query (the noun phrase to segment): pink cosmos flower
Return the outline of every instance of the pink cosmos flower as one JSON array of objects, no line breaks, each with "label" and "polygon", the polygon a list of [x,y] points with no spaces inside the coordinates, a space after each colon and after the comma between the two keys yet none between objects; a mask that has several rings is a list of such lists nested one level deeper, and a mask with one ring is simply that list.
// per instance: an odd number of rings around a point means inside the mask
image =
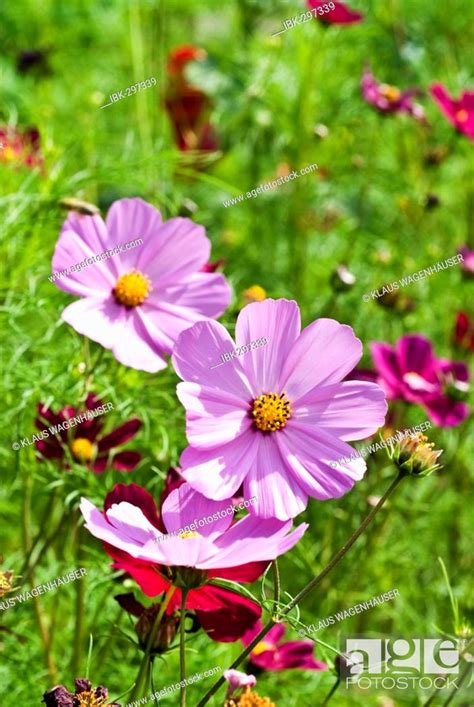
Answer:
[{"label": "pink cosmos flower", "polygon": [[[346,441],[363,439],[375,432],[383,423],[386,407],[383,391],[374,383],[342,380],[362,357],[362,345],[350,327],[329,319],[319,319],[301,331],[299,308],[295,301],[266,299],[243,307],[237,319],[235,343],[222,325],[215,322],[200,322],[181,334],[175,348],[172,365],[185,382],[178,385],[177,394],[187,412],[187,437],[190,445],[181,455],[182,474],[192,487],[209,498],[224,499],[233,496],[243,482],[245,498],[258,497],[249,511],[261,517],[285,520],[295,516],[306,508],[308,496],[323,499],[339,497],[350,489],[364,474],[366,466],[362,459],[333,469],[330,464],[354,452]],[[221,353],[258,341],[263,337],[268,340],[267,345],[252,350],[215,368]]]},{"label": "pink cosmos flower", "polygon": [[[294,547],[309,526],[303,523],[290,533],[291,522],[283,522],[273,519],[263,521],[250,514],[233,524],[233,514],[223,514],[230,501],[210,501],[184,483],[167,495],[162,505],[160,518],[151,495],[135,484],[116,486],[113,492],[108,495],[103,514],[86,499],[82,499],[81,509],[86,521],[86,528],[96,537],[104,541],[106,552],[114,558],[114,568],[124,570],[132,576],[148,596],[157,596],[173,585],[177,587],[168,606],[167,613],[180,608],[182,586],[189,588],[186,598],[186,609],[195,611],[201,625],[213,640],[224,642],[237,640],[261,615],[261,608],[252,601],[232,591],[212,584],[213,578],[222,578],[240,582],[253,582],[264,572],[269,562]],[[183,530],[176,535],[167,534]]]},{"label": "pink cosmos flower", "polygon": [[458,248],[458,254],[462,255],[461,268],[464,274],[468,277],[474,277],[474,250],[470,249],[468,245],[464,245]]},{"label": "pink cosmos flower", "polygon": [[417,89],[410,89],[402,92],[397,87],[378,82],[374,77],[370,69],[366,68],[364,71],[361,83],[362,94],[364,99],[382,113],[399,113],[406,112],[421,121],[425,121],[425,114],[421,105],[413,102],[412,98],[416,95],[420,95],[421,91]]},{"label": "pink cosmos flower", "polygon": [[474,91],[466,91],[462,93],[459,99],[454,99],[449,96],[445,88],[440,84],[433,84],[430,90],[433,97],[443,113],[454,127],[460,132],[464,134],[472,141],[474,141]]},{"label": "pink cosmos flower", "polygon": [[[286,630],[284,624],[276,624],[254,648],[249,656],[250,665],[266,671],[280,671],[288,669],[321,670],[327,670],[328,666],[324,662],[316,661],[313,657],[314,642],[310,640],[300,640],[286,641],[282,640]],[[246,647],[255,638],[262,629],[263,625],[260,620],[242,636],[242,642]]]},{"label": "pink cosmos flower", "polygon": [[327,11],[327,7],[331,7],[323,0],[307,0],[307,6],[311,9],[317,10],[320,8],[324,10],[324,14],[318,15],[317,19],[324,23],[331,24],[348,24],[360,22],[364,18],[363,14],[349,8],[345,3],[333,0],[334,8]]},{"label": "pink cosmos flower", "polygon": [[468,415],[469,409],[466,403],[462,402],[462,398],[468,389],[469,373],[465,363],[436,358],[430,341],[420,335],[407,335],[400,338],[394,347],[382,342],[375,342],[370,346],[375,367],[380,378],[380,382],[390,399],[399,399],[421,405],[427,412],[434,423],[442,427],[459,425]]},{"label": "pink cosmos flower", "polygon": [[143,244],[119,253],[55,280],[57,287],[82,298],[62,311],[62,318],[77,331],[111,350],[120,363],[146,372],[155,372],[166,367],[165,355],[171,353],[178,334],[197,321],[219,316],[230,302],[230,287],[222,274],[201,272],[201,268],[208,263],[211,245],[202,227],[185,218],[173,218],[163,223],[159,210],[138,198],[118,200],[110,207],[105,223],[99,215],[83,215],[71,211],[64,224],[53,257],[53,272],[63,271],[88,258],[140,238]]}]

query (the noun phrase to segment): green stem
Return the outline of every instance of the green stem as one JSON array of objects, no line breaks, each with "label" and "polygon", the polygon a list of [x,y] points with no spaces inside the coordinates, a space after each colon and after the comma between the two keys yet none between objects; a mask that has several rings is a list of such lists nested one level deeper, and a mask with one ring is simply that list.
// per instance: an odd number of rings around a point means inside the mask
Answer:
[{"label": "green stem", "polygon": [[172,584],[167,591],[159,611],[156,617],[151,631],[148,640],[137,678],[132,694],[130,698],[131,703],[145,696],[143,693],[149,676],[149,672],[150,658],[161,621],[163,616],[176,588]]},{"label": "green stem", "polygon": [[[366,517],[358,528],[350,537],[342,547],[333,557],[321,572],[308,583],[281,612],[282,617],[286,615],[302,601],[312,590],[316,588],[329,573],[342,559],[357,540],[363,533],[398,485],[404,476],[404,473],[399,473],[393,481],[378,503]],[[251,652],[255,647],[265,636],[277,622],[272,617],[259,633],[234,661],[229,669],[235,669]],[[225,681],[225,677],[221,677],[217,681],[210,689],[196,707],[203,707]]]},{"label": "green stem", "polygon": [[[83,640],[84,636],[85,614],[84,608],[86,584],[83,578],[76,582],[76,619],[74,636],[73,651],[71,664],[72,680],[80,674],[80,667]],[[81,533],[81,528],[78,526],[75,533],[76,551],[76,562],[78,570],[82,566]]]},{"label": "green stem", "polygon": [[331,689],[327,696],[324,700],[321,706],[321,707],[325,707],[329,702],[332,697],[338,688],[340,683],[340,678],[338,677],[335,683]]},{"label": "green stem", "polygon": [[180,697],[180,707],[186,707],[186,685],[185,681],[186,677],[185,656],[185,610],[187,591],[184,587],[181,591],[181,600],[180,623],[180,682],[185,684],[181,686]]},{"label": "green stem", "polygon": [[279,570],[278,565],[278,561],[276,558],[272,563],[273,580],[274,588],[274,600],[277,611],[278,611],[281,593],[281,584]]}]

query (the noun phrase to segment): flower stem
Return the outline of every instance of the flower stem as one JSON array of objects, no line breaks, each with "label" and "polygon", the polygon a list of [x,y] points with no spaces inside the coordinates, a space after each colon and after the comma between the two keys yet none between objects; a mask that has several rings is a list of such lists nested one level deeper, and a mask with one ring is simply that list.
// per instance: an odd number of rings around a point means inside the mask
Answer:
[{"label": "flower stem", "polygon": [[[380,500],[337,553],[333,557],[320,573],[309,582],[289,603],[281,612],[282,617],[286,615],[306,597],[312,590],[318,586],[329,573],[340,561],[346,554],[352,546],[362,534],[400,482],[404,476],[403,472],[398,475],[392,482]],[[229,669],[235,669],[251,652],[277,622],[272,617],[259,633],[234,661]],[[225,681],[225,677],[221,677],[217,681],[209,690],[203,698],[196,707],[203,707]]]},{"label": "flower stem", "polygon": [[340,678],[338,677],[336,681],[332,687],[330,691],[324,700],[321,707],[325,707],[329,702],[332,697],[338,688],[340,683]]},{"label": "flower stem", "polygon": [[158,630],[163,616],[176,588],[172,584],[167,591],[158,613],[156,617],[151,631],[148,640],[135,685],[130,699],[130,703],[143,697],[143,692],[147,683],[147,679],[149,676],[149,667],[151,659],[151,655]]},{"label": "flower stem", "polygon": [[[185,610],[187,591],[184,587],[181,591],[181,600],[180,623],[180,682],[184,682],[186,677],[185,658]],[[186,707],[186,683],[181,687],[180,696],[180,707]]]},{"label": "flower stem", "polygon": [[278,564],[278,560],[276,558],[272,563],[273,580],[274,588],[274,602],[277,612],[278,612],[281,593],[281,584]]}]

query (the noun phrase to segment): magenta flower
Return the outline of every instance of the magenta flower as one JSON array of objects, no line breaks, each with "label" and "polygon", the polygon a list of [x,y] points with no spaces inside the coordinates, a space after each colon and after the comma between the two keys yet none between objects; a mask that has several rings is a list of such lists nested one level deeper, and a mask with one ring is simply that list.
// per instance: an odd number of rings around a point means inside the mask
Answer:
[{"label": "magenta flower", "polygon": [[370,69],[366,68],[364,71],[361,83],[362,94],[364,99],[382,113],[399,113],[406,112],[421,121],[425,121],[425,115],[422,106],[413,102],[412,98],[416,95],[420,95],[421,91],[417,89],[410,89],[402,92],[397,87],[378,82],[374,77]]},{"label": "magenta flower", "polygon": [[459,132],[464,134],[472,141],[474,141],[474,91],[466,91],[462,93],[459,99],[454,99],[449,96],[445,88],[440,84],[433,84],[431,87],[431,94],[441,110],[448,120]]},{"label": "magenta flower", "polygon": [[[362,357],[362,345],[350,327],[329,319],[316,320],[301,332],[299,307],[292,301],[267,299],[244,307],[237,318],[235,343],[222,325],[215,322],[200,322],[181,334],[175,348],[172,364],[184,382],[178,385],[177,393],[187,412],[187,437],[190,445],[181,455],[182,474],[192,487],[209,498],[222,499],[232,497],[243,483],[245,498],[257,497],[249,512],[265,518],[289,519],[304,511],[309,496],[321,499],[340,497],[363,476],[366,466],[362,459],[333,468],[330,463],[349,456],[353,450],[346,441],[363,439],[375,432],[383,423],[386,407],[383,391],[374,383],[342,380]],[[256,341],[267,337],[268,345],[254,349],[214,369],[221,353]]]},{"label": "magenta flower", "polygon": [[328,24],[348,24],[360,22],[364,16],[360,13],[349,8],[345,3],[334,0],[333,5],[335,6],[332,10],[329,5],[323,0],[307,0],[307,6],[311,9],[324,11],[324,14],[318,15],[317,19]]},{"label": "magenta flower", "polygon": [[458,248],[458,254],[462,255],[461,268],[465,275],[469,277],[474,277],[474,250],[470,249],[468,245],[464,245]]},{"label": "magenta flower", "polygon": [[442,427],[454,426],[459,424],[468,416],[469,408],[462,400],[468,389],[469,373],[466,364],[445,359],[437,359],[434,355],[431,342],[420,335],[407,335],[400,338],[394,347],[382,342],[375,342],[370,346],[375,367],[380,378],[380,382],[390,399],[400,399],[420,405],[425,409],[434,423]]},{"label": "magenta flower", "polygon": [[230,290],[223,274],[199,272],[208,263],[211,245],[202,227],[185,218],[175,218],[163,223],[159,211],[139,198],[117,200],[110,209],[105,223],[100,216],[82,215],[72,211],[64,223],[53,257],[53,271],[58,272],[136,239],[143,239],[142,244],[91,264],[55,280],[57,287],[82,298],[63,310],[62,318],[77,331],[111,350],[121,364],[153,373],[166,367],[165,355],[171,353],[178,334],[197,321],[220,316],[230,302]]},{"label": "magenta flower", "polygon": [[[251,667],[256,667],[265,671],[280,671],[288,669],[318,670],[327,670],[328,666],[324,662],[316,661],[313,657],[314,642],[310,640],[304,640],[282,641],[286,630],[285,626],[280,623],[274,626],[258,644],[254,647],[249,656]],[[246,647],[255,638],[263,627],[262,623],[259,621],[243,635],[242,642]]]}]

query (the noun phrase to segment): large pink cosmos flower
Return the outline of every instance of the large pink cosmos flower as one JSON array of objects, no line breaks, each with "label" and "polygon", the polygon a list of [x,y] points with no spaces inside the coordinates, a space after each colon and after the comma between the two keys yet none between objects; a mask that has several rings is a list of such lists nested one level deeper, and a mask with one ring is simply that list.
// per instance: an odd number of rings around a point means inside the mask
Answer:
[{"label": "large pink cosmos flower", "polygon": [[334,0],[333,4],[335,5],[334,9],[327,11],[328,4],[323,0],[307,0],[307,6],[311,9],[315,9],[322,8],[325,12],[320,17],[318,13],[317,19],[324,23],[331,24],[348,24],[360,22],[365,16],[361,13],[350,9],[345,3]]},{"label": "large pink cosmos flower", "polygon": [[[314,642],[308,639],[303,640],[283,641],[283,637],[286,631],[285,625],[279,623],[272,627],[263,640],[256,645],[249,655],[250,665],[264,671],[280,671],[290,669],[315,670],[327,670],[328,666],[323,662],[315,660],[313,656]],[[242,636],[242,642],[246,647],[260,632],[263,626],[260,620]]]},{"label": "large pink cosmos flower", "polygon": [[171,354],[176,339],[182,331],[197,321],[219,316],[230,302],[230,288],[222,274],[199,272],[209,261],[211,244],[202,227],[185,218],[173,218],[163,223],[159,210],[138,198],[117,200],[110,209],[105,223],[100,216],[82,215],[72,211],[64,224],[53,257],[53,271],[58,272],[69,268],[83,260],[137,239],[143,239],[143,244],[92,264],[54,281],[58,287],[82,298],[65,309],[61,317],[79,332],[111,350],[121,364],[152,373],[166,367],[165,354]]},{"label": "large pink cosmos flower", "polygon": [[467,404],[461,401],[468,388],[469,372],[465,363],[435,358],[431,342],[421,335],[407,335],[400,338],[394,347],[382,342],[375,342],[370,346],[374,363],[380,382],[390,399],[399,399],[421,405],[427,412],[434,423],[442,427],[457,426],[467,417],[469,410]]},{"label": "large pink cosmos flower", "polygon": [[[236,344],[222,325],[216,322],[200,322],[183,333],[176,344],[172,361],[178,374],[185,382],[177,385],[177,394],[187,411],[187,437],[190,444],[181,457],[182,474],[192,487],[209,498],[224,499],[233,496],[243,482],[245,498],[258,497],[249,511],[261,517],[285,520],[295,516],[306,508],[308,496],[323,499],[339,497],[351,488],[364,474],[366,466],[362,459],[333,468],[330,463],[349,456],[353,450],[346,441],[363,439],[374,433],[383,423],[386,407],[383,391],[373,383],[342,380],[362,357],[362,345],[350,327],[329,319],[319,319],[301,331],[299,308],[295,301],[266,299],[243,308],[236,321]],[[222,353],[263,338],[267,337],[268,345],[254,349],[218,367],[213,368]]]},{"label": "large pink cosmos flower", "polygon": [[421,91],[417,89],[409,89],[402,92],[397,87],[378,82],[373,75],[369,68],[365,68],[361,84],[362,95],[364,99],[382,113],[400,113],[405,112],[411,115],[418,120],[425,121],[425,114],[421,105],[413,102],[413,96],[420,95]]},{"label": "large pink cosmos flower", "polygon": [[[303,523],[290,533],[291,523],[272,519],[264,521],[249,515],[234,523],[232,514],[218,516],[229,505],[229,501],[211,501],[184,484],[173,490],[163,501],[160,518],[152,497],[143,489],[134,484],[117,486],[107,498],[103,514],[86,499],[82,499],[81,509],[86,521],[86,528],[96,537],[104,541],[106,552],[114,558],[114,568],[125,570],[132,576],[148,596],[156,596],[167,590],[171,584],[177,587],[168,607],[168,613],[180,608],[182,587],[187,587],[186,609],[194,610],[205,631],[216,641],[235,641],[259,618],[261,611],[258,605],[234,592],[211,584],[213,578],[222,578],[240,582],[253,582],[264,572],[269,562],[294,547],[309,526]],[[176,536],[166,534],[188,528]],[[201,523],[204,518],[210,522]]]},{"label": "large pink cosmos flower", "polygon": [[454,99],[449,96],[445,88],[440,84],[433,84],[431,87],[431,94],[443,113],[454,127],[460,132],[464,134],[472,141],[474,141],[474,91],[466,91],[462,93],[459,99]]}]

